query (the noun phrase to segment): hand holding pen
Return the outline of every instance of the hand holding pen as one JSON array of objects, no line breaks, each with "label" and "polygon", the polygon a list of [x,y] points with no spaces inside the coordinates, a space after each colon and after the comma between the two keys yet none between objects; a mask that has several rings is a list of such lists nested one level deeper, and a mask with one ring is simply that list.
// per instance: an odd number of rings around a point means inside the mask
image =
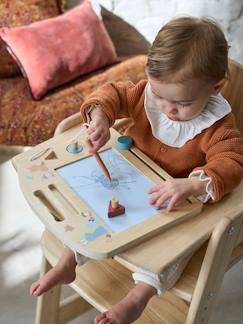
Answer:
[{"label": "hand holding pen", "polygon": [[90,123],[91,124],[84,124],[87,128],[87,142],[89,146],[89,152],[94,155],[103,172],[107,177],[110,181],[112,179],[111,178],[108,170],[106,166],[97,151],[109,140],[110,136],[109,123],[107,118],[105,114],[99,109],[96,109],[100,111],[94,115],[96,116],[92,115],[92,119]]},{"label": "hand holding pen", "polygon": [[87,138],[91,143],[92,144],[90,147],[89,152],[93,154],[95,153],[109,141],[110,137],[110,131],[109,122],[107,117],[105,113],[99,108],[96,108],[91,111],[90,116],[91,120],[89,124],[84,125],[88,125],[87,132]]}]

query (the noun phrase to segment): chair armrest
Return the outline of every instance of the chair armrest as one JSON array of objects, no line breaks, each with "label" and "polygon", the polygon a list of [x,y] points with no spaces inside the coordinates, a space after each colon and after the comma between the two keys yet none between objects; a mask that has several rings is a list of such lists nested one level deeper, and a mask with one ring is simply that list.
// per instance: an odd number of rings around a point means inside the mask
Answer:
[{"label": "chair armrest", "polygon": [[133,124],[133,120],[130,118],[124,118],[116,120],[115,124],[113,126],[114,129],[120,133],[123,134],[127,128]]},{"label": "chair armrest", "polygon": [[64,132],[70,128],[71,128],[76,125],[82,123],[82,120],[80,112],[78,112],[66,118],[60,122],[55,130],[54,136],[58,135]]},{"label": "chair armrest", "polygon": [[[80,112],[78,112],[66,118],[59,123],[55,131],[54,136],[55,136],[62,133],[71,128],[83,122],[82,121],[82,120]],[[119,133],[123,133],[133,122],[130,118],[124,118],[122,119],[118,119],[113,126],[113,128],[117,130]]]}]

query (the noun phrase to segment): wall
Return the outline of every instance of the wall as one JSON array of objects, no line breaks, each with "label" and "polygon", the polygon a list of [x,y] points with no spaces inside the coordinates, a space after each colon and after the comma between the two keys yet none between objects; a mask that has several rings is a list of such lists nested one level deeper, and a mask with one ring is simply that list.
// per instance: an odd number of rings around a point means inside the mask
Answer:
[{"label": "wall", "polygon": [[[218,21],[226,35],[230,46],[230,57],[238,61],[243,65],[243,44],[242,40],[243,30],[243,0],[160,0],[91,0],[97,9],[97,4],[100,4],[117,15],[137,29],[150,43],[153,40],[160,27],[171,18],[177,15],[189,14],[195,16],[207,16],[215,18]],[[67,0],[71,6],[81,0]]]},{"label": "wall", "polygon": [[206,15],[215,18],[220,24],[225,33],[231,47],[229,56],[243,63],[243,44],[242,40],[243,30],[243,0],[159,0],[99,0],[101,1],[92,0],[98,2],[122,18],[136,28],[147,40],[151,42],[162,25],[172,17],[176,15],[188,14],[196,16]]}]

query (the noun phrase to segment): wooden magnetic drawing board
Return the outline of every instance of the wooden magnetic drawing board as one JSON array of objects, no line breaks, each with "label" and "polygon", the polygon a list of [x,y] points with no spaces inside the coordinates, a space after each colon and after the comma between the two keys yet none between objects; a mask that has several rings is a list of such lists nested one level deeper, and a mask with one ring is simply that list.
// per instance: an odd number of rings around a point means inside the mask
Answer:
[{"label": "wooden magnetic drawing board", "polygon": [[[80,127],[76,126],[57,136],[15,157],[13,162],[18,174],[21,188],[27,200],[31,206],[50,232],[57,236],[61,241],[72,249],[86,256],[97,259],[101,259],[111,257],[148,238],[201,212],[202,204],[194,199],[186,201],[175,211],[167,213],[163,208],[159,211],[149,204],[150,197],[147,193],[148,189],[169,177],[165,172],[137,149],[123,150],[116,149],[116,140],[121,135],[112,129],[111,138],[99,154],[108,168],[112,178],[111,183],[103,174],[94,157],[89,154],[84,134],[78,135],[78,143],[82,150],[78,153],[69,153],[68,148],[74,137],[80,133]],[[126,214],[112,218],[108,218],[107,213],[109,201],[113,196],[117,197],[120,203],[126,207]]]},{"label": "wooden magnetic drawing board", "polygon": [[[111,231],[114,234],[124,231],[148,218],[155,216],[158,212],[154,207],[149,204],[149,199],[148,190],[156,184],[152,181],[130,163],[115,149],[109,149],[100,153],[100,156],[109,170],[113,181],[111,181],[102,173],[100,168],[97,168],[97,162],[92,156],[76,161],[55,170],[100,219],[101,218]],[[111,218],[107,217],[108,202],[112,197],[119,197],[119,201],[126,209],[126,214]]]}]

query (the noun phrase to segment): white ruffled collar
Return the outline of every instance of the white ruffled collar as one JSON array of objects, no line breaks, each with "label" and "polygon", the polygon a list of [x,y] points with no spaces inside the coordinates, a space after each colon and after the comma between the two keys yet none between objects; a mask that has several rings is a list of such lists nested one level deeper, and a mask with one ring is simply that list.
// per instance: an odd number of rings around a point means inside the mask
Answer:
[{"label": "white ruffled collar", "polygon": [[170,146],[178,148],[182,146],[188,141],[194,138],[198,134],[231,112],[231,108],[229,104],[225,98],[220,94],[211,96],[207,105],[200,115],[193,119],[188,121],[173,121],[170,119],[156,107],[155,103],[155,99],[153,94],[149,83],[147,83],[145,90],[145,97],[144,104],[146,113],[152,129],[153,136],[159,140],[163,143]]}]

